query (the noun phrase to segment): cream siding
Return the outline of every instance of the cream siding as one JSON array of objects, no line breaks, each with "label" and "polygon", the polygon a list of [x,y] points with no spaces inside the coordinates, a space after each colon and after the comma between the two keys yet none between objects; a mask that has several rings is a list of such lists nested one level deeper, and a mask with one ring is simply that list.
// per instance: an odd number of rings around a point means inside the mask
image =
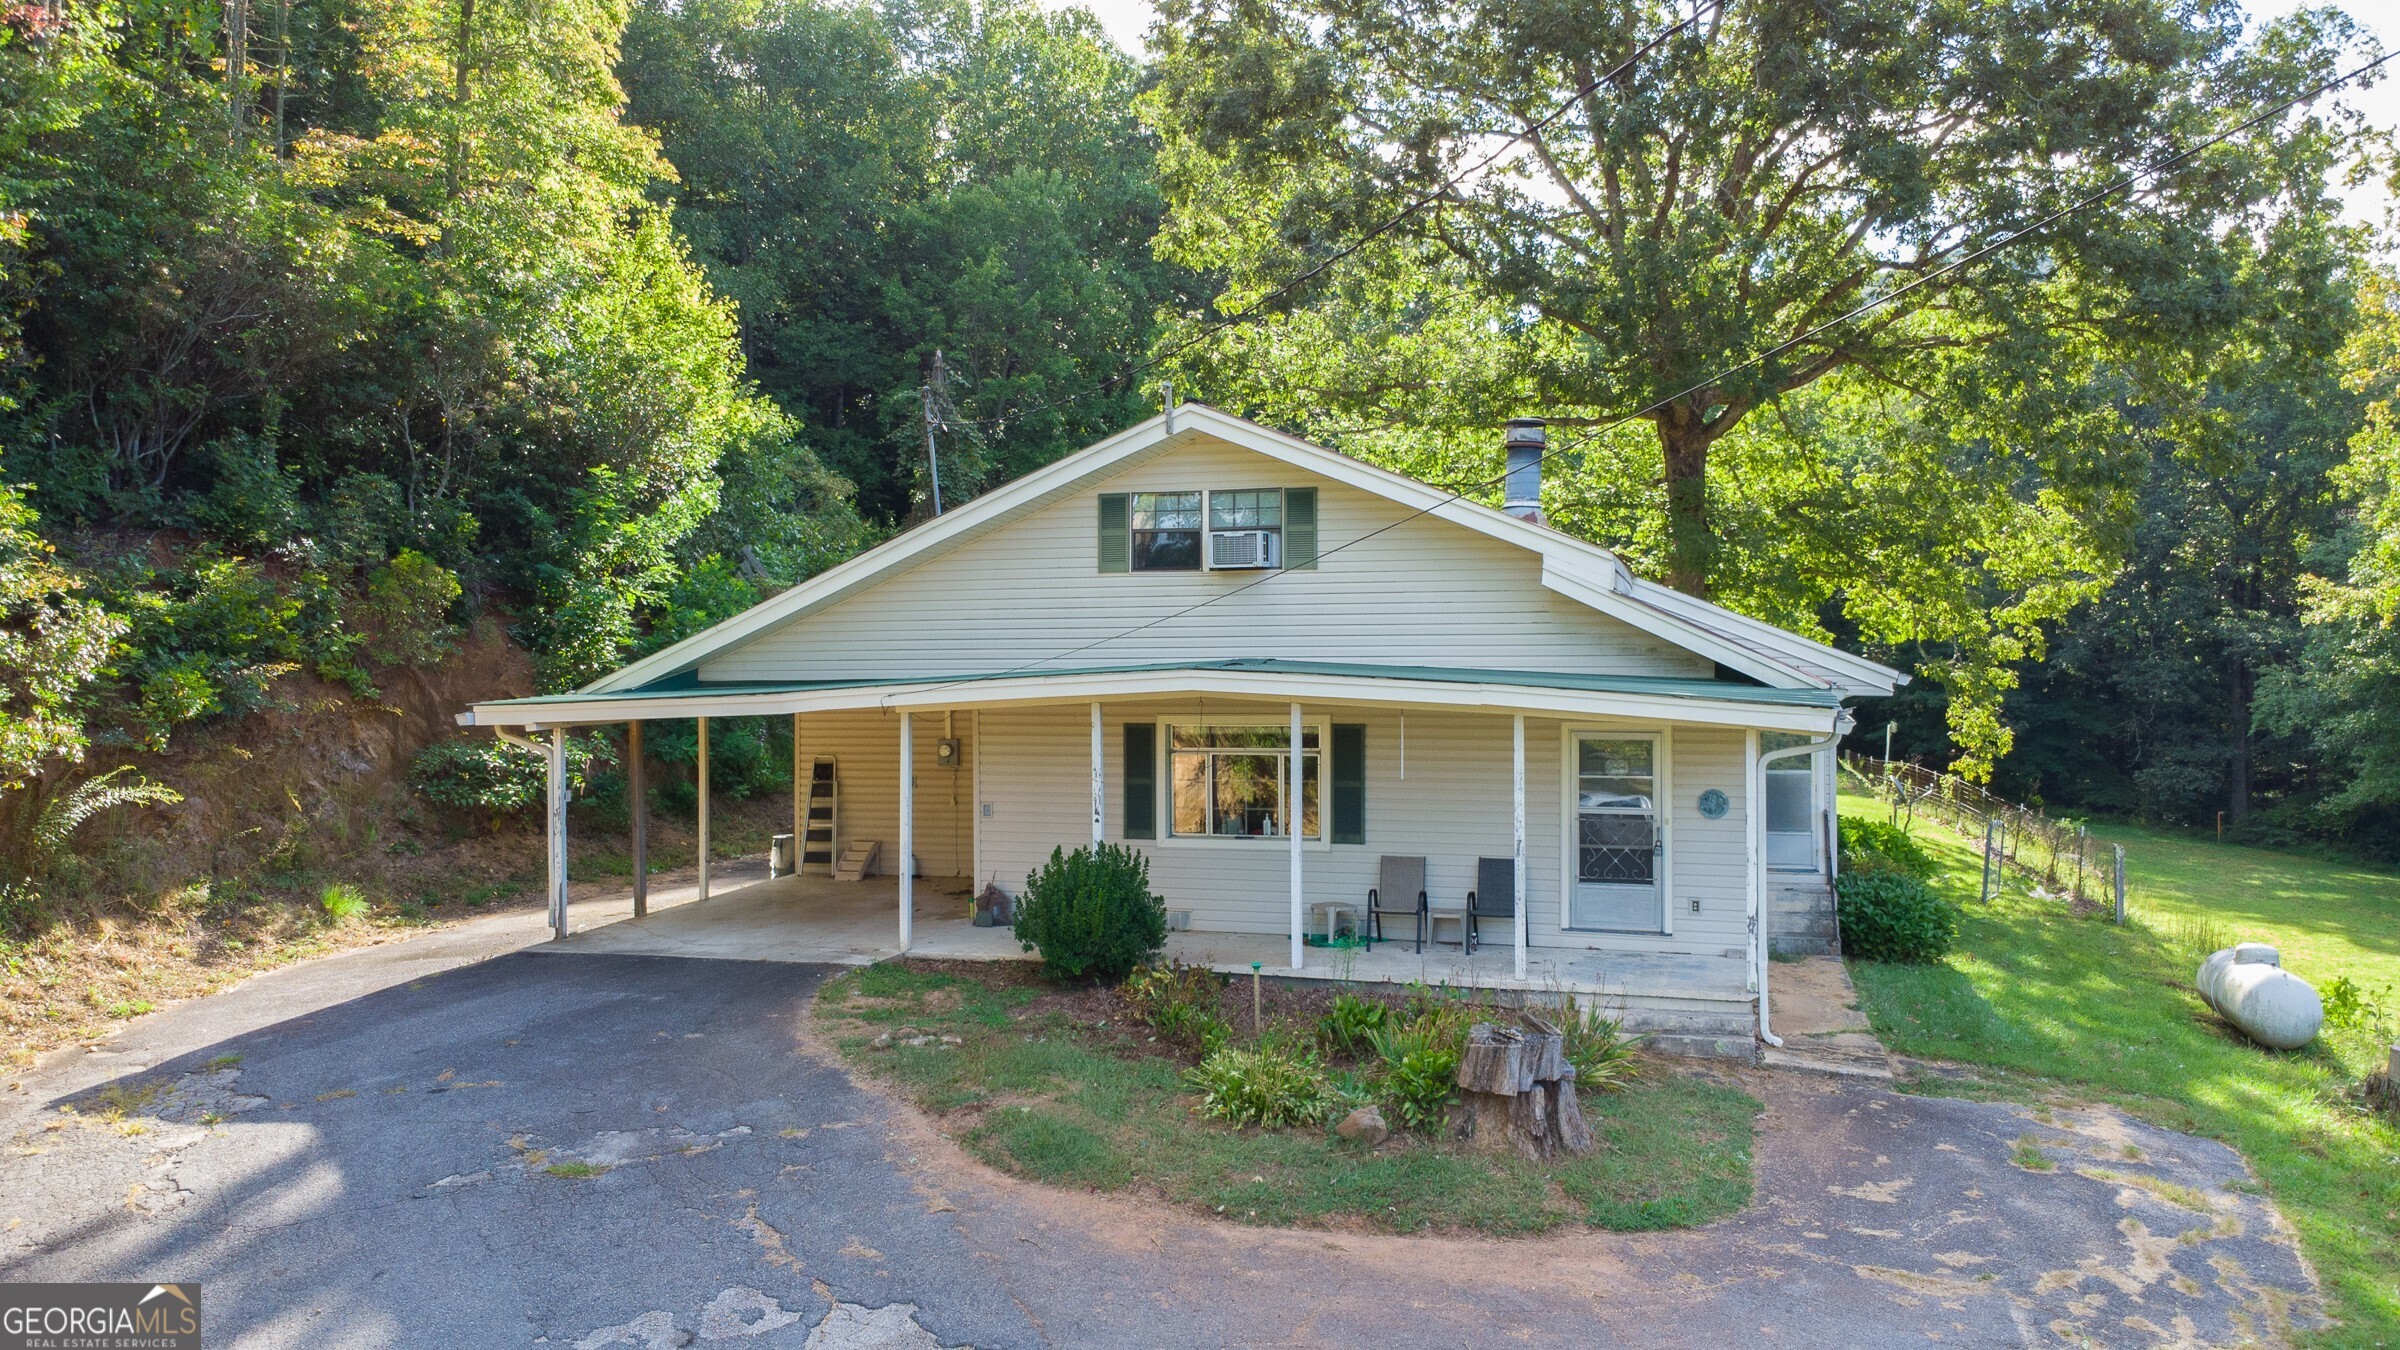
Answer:
[{"label": "cream siding", "polygon": [[[837,850],[853,841],[878,841],[883,846],[882,874],[898,875],[898,714],[842,713],[802,717],[800,723],[798,760],[803,781],[817,756],[834,755],[840,793]],[[931,877],[969,876],[974,846],[975,712],[954,713],[955,733],[944,732],[944,715],[919,713],[913,734],[916,775],[914,847],[924,875]],[[938,765],[938,740],[952,733],[961,741],[961,763],[955,770]]]},{"label": "cream siding", "polygon": [[[1362,900],[1384,852],[1427,856],[1429,890],[1456,902],[1473,883],[1478,856],[1506,856],[1512,848],[1511,727],[1508,715],[1415,711],[1407,715],[1407,779],[1400,777],[1400,715],[1389,708],[1326,704],[1302,709],[1310,724],[1361,723],[1367,727],[1366,844],[1305,844],[1304,889],[1308,897]],[[1566,723],[1527,719],[1528,937],[1537,946],[1739,955],[1747,949],[1747,902],[1743,869],[1741,733],[1677,727],[1672,736],[1670,869],[1676,913],[1671,935],[1564,931],[1566,785],[1561,777]],[[1087,705],[986,710],[982,717],[981,754],[978,876],[1015,893],[1055,846],[1074,847],[1088,837],[1089,729]],[[1161,840],[1130,842],[1150,857],[1153,886],[1174,909],[1189,909],[1199,930],[1282,933],[1289,927],[1288,846],[1284,840]],[[1122,842],[1122,729],[1126,723],[1283,724],[1287,706],[1210,700],[1104,704],[1107,838]],[[1708,786],[1725,791],[1734,806],[1720,822],[1699,817],[1696,797]],[[1167,766],[1162,752],[1158,819],[1165,828]],[[1485,937],[1505,945],[1510,934],[1497,925]],[[1652,730],[1622,725],[1576,723],[1602,730]],[[1411,936],[1387,922],[1386,936]]]},{"label": "cream siding", "polygon": [[[1212,440],[1161,454],[716,657],[700,669],[703,680],[917,679],[1047,664],[1055,668],[1248,657],[1645,675],[1708,676],[1713,663],[1544,588],[1538,555],[1460,527],[1224,442]],[[1107,492],[1307,487],[1319,490],[1319,568],[1284,572],[1100,573],[1097,569],[1097,495]]]}]

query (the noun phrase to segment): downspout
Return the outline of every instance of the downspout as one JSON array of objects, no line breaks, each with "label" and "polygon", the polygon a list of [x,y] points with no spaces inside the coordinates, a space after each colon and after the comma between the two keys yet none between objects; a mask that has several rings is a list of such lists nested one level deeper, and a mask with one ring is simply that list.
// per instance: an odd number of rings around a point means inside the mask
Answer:
[{"label": "downspout", "polygon": [[1752,765],[1748,800],[1753,804],[1749,819],[1751,883],[1758,900],[1756,937],[1754,944],[1758,990],[1758,1037],[1769,1046],[1781,1048],[1785,1042],[1771,1031],[1769,988],[1768,899],[1765,875],[1765,770],[1770,761],[1816,753],[1836,746],[1855,721],[1848,709],[1840,709],[1832,732],[1820,739],[1757,755]]}]

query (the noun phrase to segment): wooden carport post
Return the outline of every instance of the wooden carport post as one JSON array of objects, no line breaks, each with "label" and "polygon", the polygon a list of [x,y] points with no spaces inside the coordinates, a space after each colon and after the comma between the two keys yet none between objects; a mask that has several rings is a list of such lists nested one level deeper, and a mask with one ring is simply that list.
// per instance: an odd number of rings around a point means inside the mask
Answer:
[{"label": "wooden carport post", "polygon": [[568,882],[567,849],[567,792],[563,729],[553,727],[545,751],[547,774],[547,899],[554,940],[563,940],[568,934],[567,888]]},{"label": "wooden carport post", "polygon": [[900,714],[899,736],[898,905],[898,934],[900,951],[904,955],[911,946],[913,934],[913,876],[914,786],[913,713],[903,709]]},{"label": "wooden carport post", "polygon": [[627,723],[628,799],[630,822],[630,844],[633,878],[632,915],[638,919],[647,915],[648,901],[647,810],[643,739],[643,725],[639,720]]},{"label": "wooden carport post", "polygon": [[697,899],[704,902],[710,897],[710,807],[709,718],[697,718]]},{"label": "wooden carport post", "polygon": [[1513,719],[1514,893],[1513,950],[1515,979],[1524,980],[1528,974],[1529,919],[1526,905],[1527,883],[1526,745],[1524,715],[1518,714]]}]

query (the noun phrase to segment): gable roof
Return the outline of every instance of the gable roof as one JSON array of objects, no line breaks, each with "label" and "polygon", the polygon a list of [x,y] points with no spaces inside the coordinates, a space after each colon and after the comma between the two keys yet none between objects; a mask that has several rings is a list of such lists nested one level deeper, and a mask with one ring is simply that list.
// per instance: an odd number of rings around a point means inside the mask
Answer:
[{"label": "gable roof", "polygon": [[1541,559],[1543,586],[1774,688],[1830,690],[1842,695],[1888,694],[1908,677],[1889,668],[1637,578],[1612,551],[1202,404],[1187,402],[951,510],[739,614],[587,685],[581,694],[619,693],[656,686],[952,548],[1075,493],[1086,483],[1176,448],[1214,438],[1532,552]]}]

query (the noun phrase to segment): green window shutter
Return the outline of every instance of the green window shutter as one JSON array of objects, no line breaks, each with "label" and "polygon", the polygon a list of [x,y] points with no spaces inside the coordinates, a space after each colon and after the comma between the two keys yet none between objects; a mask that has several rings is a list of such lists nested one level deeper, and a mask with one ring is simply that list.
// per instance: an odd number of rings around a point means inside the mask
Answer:
[{"label": "green window shutter", "polygon": [[1157,774],[1156,769],[1156,725],[1149,723],[1128,723],[1123,728],[1123,838],[1148,840],[1157,838],[1156,819]]},{"label": "green window shutter", "polygon": [[1365,844],[1366,726],[1359,724],[1335,724],[1332,728],[1331,810],[1331,842],[1338,844]]},{"label": "green window shutter", "polygon": [[1284,490],[1284,566],[1288,569],[1316,569],[1318,556],[1317,488],[1292,488]]},{"label": "green window shutter", "polygon": [[1124,573],[1129,571],[1129,501],[1126,493],[1099,495],[1098,530],[1098,570],[1102,573]]}]

